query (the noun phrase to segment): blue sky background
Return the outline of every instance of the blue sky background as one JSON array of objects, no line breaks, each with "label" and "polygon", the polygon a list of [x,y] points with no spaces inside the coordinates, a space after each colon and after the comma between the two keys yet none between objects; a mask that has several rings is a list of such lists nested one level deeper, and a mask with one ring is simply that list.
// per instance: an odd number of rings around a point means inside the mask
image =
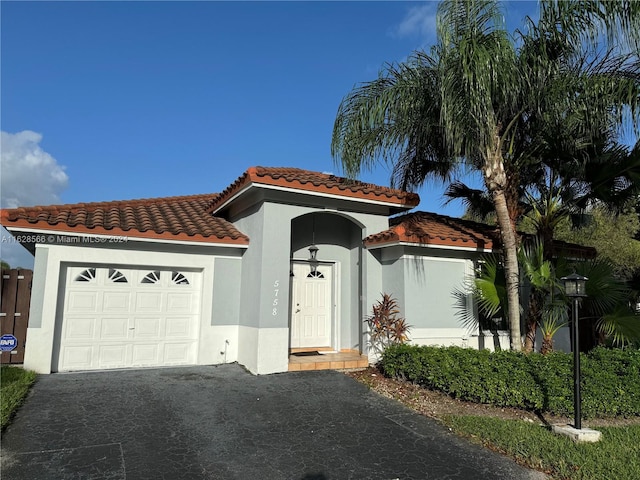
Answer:
[{"label": "blue sky background", "polygon": [[[434,40],[436,2],[1,2],[1,52],[2,206],[87,202],[219,192],[250,166],[289,166],[341,174],[329,155],[332,125],[341,99],[359,82],[373,80],[384,63],[401,61],[416,49],[430,46]],[[422,189],[419,209],[460,216],[462,205],[443,206],[442,188],[431,183]],[[511,29],[521,26],[522,16],[536,12],[537,2],[507,2],[507,19]],[[2,257],[14,265],[30,266],[29,254],[2,243]],[[361,179],[387,186],[390,172],[383,165]]]}]

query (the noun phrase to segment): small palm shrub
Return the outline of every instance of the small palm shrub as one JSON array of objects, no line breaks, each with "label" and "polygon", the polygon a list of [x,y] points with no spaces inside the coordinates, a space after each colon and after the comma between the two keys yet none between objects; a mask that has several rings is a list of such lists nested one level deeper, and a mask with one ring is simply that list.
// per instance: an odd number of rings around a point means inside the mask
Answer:
[{"label": "small palm shrub", "polygon": [[365,323],[367,324],[370,337],[370,345],[376,352],[381,354],[385,349],[392,345],[403,344],[408,340],[408,332],[410,328],[405,319],[400,316],[400,311],[398,305],[397,300],[388,294],[382,294],[382,300],[378,301],[373,307],[372,314],[365,319]]}]

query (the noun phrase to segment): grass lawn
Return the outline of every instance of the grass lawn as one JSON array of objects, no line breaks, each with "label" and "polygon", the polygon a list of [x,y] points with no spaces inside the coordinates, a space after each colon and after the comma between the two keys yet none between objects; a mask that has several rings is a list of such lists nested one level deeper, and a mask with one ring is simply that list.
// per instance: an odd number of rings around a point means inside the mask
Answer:
[{"label": "grass lawn", "polygon": [[[640,416],[628,418],[614,417],[591,419],[587,426],[601,431],[603,435],[600,442],[593,444],[575,444],[569,438],[554,434],[541,424],[541,420],[535,413],[524,410],[486,405],[454,399],[444,393],[424,388],[406,381],[386,377],[378,370],[372,368],[364,371],[352,372],[348,374],[380,394],[394,399],[421,414],[438,420],[458,434],[467,437],[472,441],[513,458],[520,464],[545,472],[552,478],[560,480],[640,480]],[[551,423],[564,423],[572,419],[544,416],[545,420]]]},{"label": "grass lawn", "polygon": [[7,366],[1,366],[0,371],[1,426],[2,430],[8,424],[11,417],[15,411],[21,404],[28,392],[30,387],[34,382],[36,378],[35,372],[25,370],[19,367]]},{"label": "grass lawn", "polygon": [[540,470],[558,479],[620,480],[640,478],[640,425],[608,427],[597,427],[603,436],[600,442],[593,444],[576,444],[566,437],[555,435],[543,426],[519,420],[508,420],[491,417],[447,415],[440,419],[456,432],[490,448],[515,458],[518,463]]}]

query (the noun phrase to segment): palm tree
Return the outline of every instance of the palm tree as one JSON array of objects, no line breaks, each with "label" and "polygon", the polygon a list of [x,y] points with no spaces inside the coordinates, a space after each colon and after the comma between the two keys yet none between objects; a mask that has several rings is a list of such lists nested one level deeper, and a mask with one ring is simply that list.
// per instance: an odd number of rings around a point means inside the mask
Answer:
[{"label": "palm tree", "polygon": [[[599,26],[611,35],[605,39],[612,42],[627,33],[628,46],[639,37],[640,6],[626,0],[621,2],[583,2],[570,8],[560,1],[542,5],[539,28],[521,36],[520,49],[507,33],[499,6],[496,1],[444,1],[438,9],[438,42],[429,53],[416,52],[403,64],[387,65],[377,80],[358,86],[342,100],[335,120],[331,149],[333,156],[349,176],[356,177],[362,169],[372,168],[380,158],[393,164],[392,183],[401,188],[419,187],[426,179],[436,178],[449,183],[464,168],[480,172],[493,206],[500,231],[509,305],[508,314],[512,350],[521,350],[517,248],[516,222],[520,215],[521,171],[535,167],[540,149],[536,126],[544,123],[547,106],[553,106],[551,118],[558,119],[562,113],[579,111],[583,117],[581,137],[588,141],[602,124],[601,117],[611,118],[611,104],[601,105],[595,92],[615,90],[618,79],[602,76],[597,84],[586,84],[573,62],[566,69],[567,59],[578,58],[586,39],[595,42]],[[619,107],[614,113],[622,115],[627,111]],[[631,110],[637,116],[637,98]],[[627,99],[617,104],[628,104]]]},{"label": "palm tree", "polygon": [[559,329],[567,324],[567,301],[562,294],[563,288],[556,272],[558,265],[562,271],[565,264],[564,258],[558,258],[555,263],[550,259],[545,258],[545,241],[542,237],[538,236],[524,243],[519,251],[519,259],[530,290],[527,306],[527,312],[525,321],[526,329],[524,347],[524,351],[528,353],[534,350],[537,328],[541,327],[542,339],[541,353],[545,354],[553,351],[553,337]]},{"label": "palm tree", "polygon": [[[526,308],[529,312],[528,321],[535,321],[542,334],[542,341],[540,352],[544,354],[553,351],[553,337],[560,329],[568,324],[568,307],[571,302],[565,295],[560,278],[574,271],[587,277],[587,297],[582,300],[580,330],[584,335],[594,335],[593,341],[580,341],[583,349],[609,341],[618,347],[640,342],[640,315],[631,307],[632,291],[615,274],[613,264],[605,259],[595,259],[573,263],[562,257],[553,262],[544,259],[542,240],[534,236],[520,247],[518,256],[530,293]],[[488,255],[483,260],[481,268],[474,278],[468,278],[463,287],[453,293],[461,322],[468,329],[491,329],[495,318],[502,318],[510,307],[506,300],[505,278],[498,258],[494,255]],[[528,328],[525,349],[533,351],[537,329]],[[470,307],[466,298],[470,293],[476,301],[478,317]]]}]

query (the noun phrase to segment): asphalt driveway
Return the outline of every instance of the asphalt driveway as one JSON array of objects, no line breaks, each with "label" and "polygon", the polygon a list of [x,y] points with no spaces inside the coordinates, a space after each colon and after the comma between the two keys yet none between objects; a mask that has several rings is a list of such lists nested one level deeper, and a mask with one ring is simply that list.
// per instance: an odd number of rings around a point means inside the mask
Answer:
[{"label": "asphalt driveway", "polygon": [[295,479],[318,480],[369,479],[539,479],[541,474],[524,469],[507,459],[456,437],[440,425],[372,392],[339,372],[297,372],[266,376],[252,376],[236,365],[64,374],[40,376],[26,402],[2,437],[2,479],[86,479]]}]

